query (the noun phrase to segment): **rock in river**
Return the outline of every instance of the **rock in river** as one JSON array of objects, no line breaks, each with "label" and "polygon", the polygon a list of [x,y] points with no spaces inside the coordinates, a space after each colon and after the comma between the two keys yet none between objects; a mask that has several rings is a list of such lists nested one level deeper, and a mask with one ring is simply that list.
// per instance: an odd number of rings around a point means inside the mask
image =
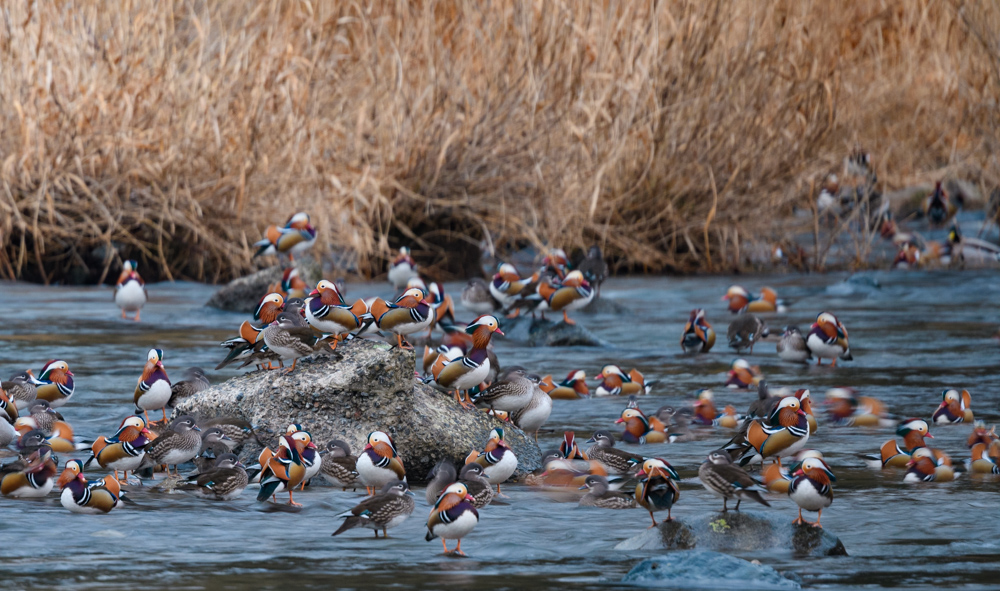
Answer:
[{"label": "rock in river", "polygon": [[557,323],[547,319],[534,319],[527,315],[522,315],[515,318],[501,318],[501,327],[507,339],[522,342],[531,346],[569,346],[608,347],[610,344],[579,324],[570,325],[561,320]]},{"label": "rock in river", "polygon": [[673,553],[644,560],[633,568],[622,579],[623,583],[643,586],[676,588],[757,590],[762,589],[799,589],[800,584],[783,576],[773,568],[712,551],[691,550]]},{"label": "rock in river", "polygon": [[[250,275],[233,280],[215,292],[205,305],[223,310],[246,313],[253,313],[270,286],[281,281],[284,269],[282,266],[274,266],[259,271]],[[321,271],[318,263],[314,259],[300,258],[296,263],[302,278],[308,286],[313,286],[320,280]]]},{"label": "rock in river", "polygon": [[[423,482],[431,468],[444,458],[460,464],[472,449],[482,449],[492,428],[503,426],[506,438],[519,460],[517,477],[540,467],[540,452],[533,440],[509,423],[502,423],[483,412],[462,409],[453,398],[414,380],[414,352],[360,339],[340,343],[335,352],[300,361],[294,373],[285,376],[282,371],[254,371],[208,388],[184,400],[175,411],[175,415],[192,414],[203,420],[218,416],[235,416],[255,425],[262,438],[273,440],[292,423],[302,423],[322,450],[328,441],[337,438],[346,440],[355,455],[362,451],[368,432],[382,429],[392,436],[406,467],[408,479],[411,483]],[[248,442],[242,453],[244,459],[254,459],[261,449]]]}]

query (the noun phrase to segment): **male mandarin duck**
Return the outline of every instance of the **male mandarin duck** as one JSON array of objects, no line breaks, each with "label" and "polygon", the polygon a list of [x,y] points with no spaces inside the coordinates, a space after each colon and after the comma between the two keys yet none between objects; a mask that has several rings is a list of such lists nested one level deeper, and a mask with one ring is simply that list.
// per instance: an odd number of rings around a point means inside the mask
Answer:
[{"label": "male mandarin duck", "polygon": [[47,496],[54,486],[57,467],[53,459],[51,447],[43,443],[27,456],[23,469],[6,473],[0,482],[0,494],[7,497],[18,498],[37,498]]},{"label": "male mandarin duck", "polygon": [[122,495],[119,481],[115,478],[107,478],[100,481],[88,482],[83,473],[83,465],[78,459],[67,460],[63,471],[59,477],[57,482],[61,490],[60,499],[62,506],[75,513],[88,514],[104,514],[121,505],[120,499]]},{"label": "male mandarin duck", "polygon": [[947,482],[955,480],[955,473],[950,458],[942,452],[925,447],[921,447],[914,450],[906,466],[907,470],[902,481],[908,483],[930,482],[934,481]]},{"label": "male mandarin duck", "polygon": [[214,467],[206,471],[188,478],[187,482],[194,487],[195,493],[202,498],[223,501],[227,501],[239,497],[248,485],[249,479],[247,472],[243,464],[235,454],[227,453],[221,455],[216,458]]},{"label": "male mandarin duck", "polygon": [[[352,306],[346,305],[340,292],[335,283],[324,279],[320,281],[305,301],[305,316],[307,323],[317,331],[338,337],[356,330],[361,327],[361,322],[358,316],[359,311],[362,315],[366,312],[363,300],[359,300]],[[338,342],[335,338],[331,343],[331,348],[335,349]]]},{"label": "male mandarin duck", "polygon": [[650,527],[655,527],[657,524],[654,513],[658,511],[667,510],[668,514],[666,521],[672,521],[672,506],[679,500],[680,492],[674,481],[680,480],[679,475],[668,462],[659,458],[651,458],[643,461],[640,470],[637,474],[640,480],[635,489],[635,498],[638,505],[646,509],[649,513],[653,523]]},{"label": "male mandarin duck", "polygon": [[[449,362],[434,374],[434,381],[443,388],[449,391],[454,391],[456,400],[465,406],[472,406],[468,391],[482,384],[487,378],[491,369],[491,363],[487,349],[494,334],[504,335],[499,328],[499,323],[495,317],[487,315],[478,318],[467,326],[466,333],[472,335],[473,348],[464,356]],[[460,392],[466,392],[464,404],[460,399]],[[510,408],[493,405],[502,410],[517,410]],[[486,394],[485,390],[477,400],[482,400]]]},{"label": "male mandarin duck", "polygon": [[996,460],[989,455],[987,445],[981,442],[973,445],[971,449],[971,458],[968,462],[967,467],[967,471],[974,474],[1000,474],[1000,466],[998,466]]},{"label": "male mandarin duck", "polygon": [[518,366],[507,367],[494,383],[473,397],[473,403],[488,405],[490,409],[505,411],[511,413],[523,408],[529,404],[534,396],[535,384],[527,376],[527,369]]},{"label": "male mandarin duck", "polygon": [[755,344],[761,340],[769,336],[769,330],[763,320],[751,313],[747,313],[739,316],[730,323],[727,332],[728,345],[739,353],[742,350],[748,349],[751,355]]},{"label": "male mandarin duck", "polygon": [[552,407],[552,400],[538,385],[540,378],[536,375],[530,375],[526,377],[533,383],[532,397],[526,405],[510,414],[510,421],[527,434],[533,434],[537,443],[539,430],[546,422],[551,415]]},{"label": "male mandarin duck", "polygon": [[287,428],[286,435],[290,435],[297,441],[303,443],[303,448],[300,453],[300,457],[305,470],[305,475],[300,486],[300,490],[304,490],[305,485],[315,476],[321,472],[323,458],[319,453],[315,444],[312,440],[311,434],[304,430],[301,425],[293,424]]},{"label": "male mandarin duck", "polygon": [[279,447],[278,451],[266,459],[266,463],[262,462],[261,483],[260,490],[257,496],[257,502],[263,502],[277,493],[287,491],[289,495],[289,505],[296,506],[302,506],[293,500],[293,489],[305,480],[306,468],[302,462],[301,455],[307,445],[302,438],[297,438],[293,435],[282,436],[279,440]]},{"label": "male mandarin duck", "polygon": [[462,292],[460,300],[463,306],[476,315],[491,314],[501,308],[501,304],[495,299],[491,293],[489,284],[481,278],[477,277],[470,280]]},{"label": "male mandarin duck", "polygon": [[625,430],[622,435],[622,441],[635,444],[656,443],[662,443],[668,440],[664,426],[658,421],[656,421],[661,429],[655,429],[648,418],[637,408],[626,408],[621,414],[620,418],[615,421],[616,424],[625,423]]},{"label": "male mandarin duck", "polygon": [[607,474],[616,474],[620,475],[630,473],[643,462],[643,456],[614,447],[614,439],[611,433],[605,430],[600,430],[595,432],[588,441],[595,444],[585,451],[584,458],[601,463]]},{"label": "male mandarin duck", "polygon": [[890,467],[905,467],[910,460],[914,450],[925,446],[924,438],[934,438],[929,432],[928,423],[922,419],[912,418],[902,422],[897,429],[896,435],[903,438],[903,448],[899,446],[895,440],[889,440],[882,445],[878,456],[864,456],[868,464],[877,467],[885,468]]},{"label": "male mandarin duck", "polygon": [[496,484],[498,496],[503,496],[501,492],[501,484],[511,477],[517,468],[518,462],[517,458],[504,439],[504,429],[498,427],[490,431],[489,438],[482,453],[473,450],[466,459],[465,464],[476,462],[482,466],[485,477]]},{"label": "male mandarin duck", "polygon": [[264,238],[253,245],[257,250],[253,256],[267,255],[288,254],[291,261],[295,256],[303,253],[313,246],[316,240],[317,232],[311,223],[310,216],[304,212],[300,212],[293,215],[282,228],[274,225],[266,227]]},{"label": "male mandarin duck", "polygon": [[554,450],[543,455],[542,464],[543,468],[541,474],[533,473],[524,479],[529,485],[555,489],[572,488],[577,488],[583,485],[587,477],[594,474],[607,476],[608,472],[602,463],[595,460],[571,460],[564,458],[560,452]]},{"label": "male mandarin duck", "polygon": [[846,328],[832,313],[822,312],[817,317],[816,322],[812,325],[807,338],[807,345],[812,353],[817,357],[817,365],[821,364],[823,358],[831,359],[831,365],[835,366],[837,357],[848,361],[853,359],[848,341],[848,334]]},{"label": "male mandarin duck", "polygon": [[128,312],[135,312],[134,319],[137,323],[140,319],[140,312],[147,300],[147,293],[143,280],[137,271],[137,261],[126,260],[123,264],[123,270],[116,283],[114,299],[116,304],[122,310],[122,319],[125,319]]},{"label": "male mandarin duck", "polygon": [[145,456],[141,464],[140,468],[166,466],[168,477],[170,473],[169,466],[173,464],[175,472],[179,474],[178,465],[190,461],[200,453],[203,442],[200,434],[201,430],[193,417],[185,415],[173,420],[169,429],[154,440],[144,448]]},{"label": "male mandarin duck", "polygon": [[542,282],[538,284],[538,292],[547,303],[549,309],[555,312],[562,312],[564,317],[564,323],[572,325],[576,323],[567,316],[569,311],[584,308],[593,300],[595,293],[593,289],[585,279],[580,271],[576,270],[568,273],[557,287],[548,282]]},{"label": "male mandarin duck", "polygon": [[888,419],[888,411],[882,402],[874,398],[866,396],[858,396],[854,388],[834,388],[826,392],[826,398],[824,402],[828,407],[828,415],[831,422],[838,425],[871,427],[878,426],[891,426],[896,424]]},{"label": "male mandarin duck", "polygon": [[372,304],[371,312],[375,318],[375,323],[379,329],[393,333],[397,336],[397,345],[403,348],[412,348],[408,343],[404,343],[404,336],[426,330],[436,316],[429,303],[424,299],[424,293],[419,288],[409,288],[395,302],[388,304],[381,300],[377,300]]},{"label": "male mandarin duck", "polygon": [[[494,299],[500,303],[502,308],[509,308],[520,297],[521,293],[527,285],[538,281],[539,274],[537,273],[525,279],[521,279],[516,269],[512,264],[505,263],[500,265],[489,286],[490,293]],[[519,309],[515,314],[519,313]]]},{"label": "male mandarin duck", "polygon": [[12,375],[11,380],[0,382],[0,387],[14,404],[17,410],[25,410],[37,397],[37,389],[34,379],[29,370]]},{"label": "male mandarin duck", "polygon": [[557,278],[562,279],[567,275],[569,267],[569,258],[564,249],[558,248],[551,248],[542,261],[542,266],[554,274]]},{"label": "male mandarin duck", "polygon": [[771,492],[783,494],[787,494],[796,471],[800,466],[803,460],[810,457],[817,458],[825,461],[822,453],[816,450],[804,449],[794,456],[794,460],[787,468],[779,466],[775,463],[771,463],[761,469],[760,475],[767,489]]},{"label": "male mandarin duck", "polygon": [[152,436],[143,417],[134,415],[123,420],[117,432],[110,439],[100,435],[91,447],[92,455],[86,462],[85,466],[96,460],[101,467],[114,470],[114,475],[117,480],[119,470],[124,471],[123,482],[127,482],[128,472],[136,470],[140,467],[144,458],[146,446],[150,443]]},{"label": "male mandarin duck", "polygon": [[810,391],[807,389],[800,389],[795,391],[793,395],[799,400],[801,409],[805,413],[809,426],[810,434],[815,434],[818,429],[818,423],[812,408],[810,395]]},{"label": "male mandarin duck", "polygon": [[559,450],[561,457],[570,460],[589,460],[587,454],[580,449],[576,441],[574,431],[564,431],[564,436],[563,440],[560,444]]},{"label": "male mandarin duck", "polygon": [[738,389],[749,389],[758,386],[764,378],[758,366],[751,366],[746,360],[737,358],[732,363],[730,369],[727,373],[726,387]]},{"label": "male mandarin duck", "polygon": [[369,433],[363,451],[358,457],[355,468],[358,473],[360,482],[365,485],[369,495],[373,494],[388,483],[398,480],[405,480],[406,476],[405,468],[402,460],[399,456],[391,437],[383,431],[376,431]]},{"label": "male mandarin duck", "polygon": [[652,387],[659,381],[655,380],[646,381],[643,375],[637,369],[633,369],[626,375],[618,365],[605,365],[601,372],[593,379],[602,380],[595,390],[595,396],[640,395],[650,394]]},{"label": "male mandarin duck", "polygon": [[971,407],[971,397],[967,389],[960,392],[954,389],[949,389],[942,392],[942,401],[939,406],[932,415],[932,422],[936,424],[947,424],[965,422],[974,422],[974,417]]},{"label": "male mandarin duck", "polygon": [[354,488],[359,478],[357,468],[357,456],[352,455],[349,445],[341,440],[333,440],[327,443],[327,452],[323,457],[321,468],[321,476],[332,486],[339,487],[345,490],[349,487]]},{"label": "male mandarin duck", "polygon": [[388,271],[388,281],[393,285],[394,289],[398,290],[405,286],[410,279],[419,276],[418,267],[411,255],[410,249],[405,246],[401,246],[396,257],[390,263]]},{"label": "male mandarin duck", "polygon": [[785,361],[800,363],[806,363],[812,356],[807,346],[805,338],[797,326],[787,326],[776,348],[779,358]]},{"label": "male mandarin duck", "polygon": [[361,527],[373,529],[375,537],[378,538],[378,529],[383,530],[383,537],[387,537],[387,530],[402,524],[412,513],[415,507],[414,496],[405,479],[394,482],[390,482],[383,486],[379,493],[365,499],[349,510],[340,515],[345,517],[342,524],[331,536],[335,536],[350,529]]},{"label": "male mandarin duck", "polygon": [[717,450],[709,454],[707,459],[700,465],[698,473],[699,479],[707,490],[724,499],[723,513],[728,511],[727,502],[735,498],[737,502],[736,508],[738,512],[741,501],[748,498],[767,506],[771,505],[759,494],[765,490],[744,470],[732,463],[732,459],[726,450]]},{"label": "male mandarin duck", "polygon": [[567,375],[566,379],[561,382],[557,385],[553,383],[551,376],[546,376],[539,382],[539,387],[548,394],[551,399],[556,400],[574,400],[582,398],[588,398],[590,395],[590,390],[586,382],[586,373],[582,370],[572,370]]},{"label": "male mandarin duck", "polygon": [[916,269],[921,265],[922,259],[922,253],[917,245],[909,240],[900,244],[899,250],[893,262],[892,267],[896,269]]},{"label": "male mandarin duck", "polygon": [[[441,538],[445,554],[452,553],[462,556],[466,555],[461,551],[461,540],[469,534],[478,523],[479,515],[473,504],[474,498],[469,494],[466,486],[461,483],[454,483],[447,487],[432,508],[427,523],[428,532],[425,537],[425,541],[430,541],[437,537]],[[453,552],[448,550],[446,540],[450,539],[459,541]]]},{"label": "male mandarin duck", "polygon": [[67,403],[75,391],[74,375],[65,361],[59,360],[51,360],[43,367],[38,378],[35,378],[29,369],[28,373],[36,389],[36,398],[42,399],[48,402],[52,408],[58,408]]},{"label": "male mandarin duck", "polygon": [[618,510],[625,509],[631,509],[636,507],[636,500],[632,495],[610,490],[607,477],[599,475],[588,475],[580,489],[589,491],[579,500],[579,506],[589,506],[601,508]]},{"label": "male mandarin duck", "polygon": [[260,334],[267,326],[276,321],[277,317],[285,308],[285,301],[281,293],[273,292],[265,295],[259,303],[255,311],[252,321],[244,321],[240,327],[238,336],[219,343],[223,347],[229,349],[227,356],[220,364],[216,366],[216,371],[236,361],[244,361],[251,358],[255,352],[255,347],[261,339]]},{"label": "male mandarin duck", "polygon": [[734,315],[746,312],[757,313],[780,312],[784,311],[784,307],[780,305],[776,293],[772,288],[764,287],[758,296],[751,296],[742,286],[732,285],[721,299],[728,300],[728,308]]},{"label": "male mandarin duck", "polygon": [[52,426],[52,431],[47,440],[55,453],[72,453],[76,451],[89,450],[90,444],[83,442],[76,442],[72,426],[63,421],[55,421]]},{"label": "male mandarin duck", "polygon": [[698,391],[698,399],[694,404],[695,411],[692,422],[699,425],[714,426],[719,426],[732,429],[738,427],[741,419],[732,406],[727,405],[722,413],[718,413],[714,404],[714,395],[712,391],[707,389]]},{"label": "male mandarin duck", "polygon": [[923,211],[929,222],[932,227],[941,227],[945,225],[957,214],[958,207],[938,180],[932,193],[926,197],[923,203]]},{"label": "male mandarin duck", "polygon": [[802,409],[799,400],[793,396],[783,398],[767,420],[755,419],[749,424],[746,434],[740,464],[756,463],[766,458],[773,458],[780,467],[780,458],[793,455],[803,448],[808,441],[810,434],[808,419]]},{"label": "male mandarin duck", "polygon": [[691,311],[689,319],[684,329],[680,342],[685,353],[708,353],[715,344],[716,336],[714,330],[705,318],[705,310],[700,308]]},{"label": "male mandarin duck", "polygon": [[143,412],[149,424],[148,410],[161,409],[163,416],[162,422],[166,424],[167,420],[165,408],[172,395],[171,384],[162,363],[163,353],[161,349],[154,348],[149,350],[147,354],[147,360],[134,392],[133,400],[136,412]]},{"label": "male mandarin duck", "polygon": [[467,487],[468,492],[473,498],[473,506],[477,509],[483,508],[490,504],[496,495],[493,489],[492,484],[486,477],[483,467],[477,463],[473,463],[463,466],[459,474],[459,482]]},{"label": "male mandarin duck", "polygon": [[[813,457],[808,457],[803,460],[799,469],[795,471],[788,490],[788,495],[799,507],[799,516],[792,524],[807,524],[821,529],[821,518],[822,510],[830,506],[833,500],[832,484],[836,479],[829,466],[821,459]],[[817,512],[817,520],[813,523],[805,521],[802,515],[802,510]]]},{"label": "male mandarin duck", "polygon": [[[288,267],[283,272],[282,279],[280,283],[280,289],[285,299],[297,298],[300,299],[305,299],[308,291],[308,285],[301,277],[298,267]],[[269,290],[273,292],[278,290]]]},{"label": "male mandarin duck", "polygon": [[433,330],[436,325],[444,320],[448,320],[453,325],[455,321],[455,316],[454,303],[450,295],[445,293],[443,285],[438,282],[432,282],[428,285],[427,300],[434,313],[432,321],[429,330]]}]

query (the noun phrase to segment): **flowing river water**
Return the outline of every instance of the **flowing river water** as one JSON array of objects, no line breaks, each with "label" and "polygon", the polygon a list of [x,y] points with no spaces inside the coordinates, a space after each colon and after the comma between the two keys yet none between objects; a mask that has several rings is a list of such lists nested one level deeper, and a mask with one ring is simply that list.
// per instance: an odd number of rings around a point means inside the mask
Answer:
[{"label": "flowing river water", "polygon": [[[250,490],[233,503],[207,502],[185,493],[132,492],[136,505],[104,516],[77,516],[60,507],[55,493],[40,502],[0,498],[2,549],[0,588],[125,588],[232,589],[443,587],[494,589],[611,589],[632,566],[657,552],[621,552],[614,545],[647,529],[646,512],[586,509],[517,484],[504,488],[511,498],[481,511],[481,523],[462,545],[469,559],[443,557],[439,542],[423,541],[428,508],[418,488],[416,513],[385,540],[374,540],[366,529],[331,538],[340,521],[336,514],[351,507],[363,495],[314,485],[295,498],[306,506],[298,513],[263,511]],[[865,274],[613,279],[604,286],[602,296],[616,301],[628,312],[574,315],[578,322],[612,344],[611,348],[530,348],[495,339],[501,364],[518,364],[559,379],[578,367],[593,377],[606,362],[637,369],[660,383],[640,407],[651,412],[663,404],[689,405],[700,388],[714,388],[718,407],[730,403],[742,411],[757,394],[722,388],[733,353],[725,347],[725,329],[731,318],[719,298],[734,281],[753,291],[769,284],[789,303],[788,312],[765,317],[776,334],[785,323],[807,328],[821,310],[833,311],[849,329],[854,360],[832,368],[782,363],[775,355],[774,340],[757,347],[749,360],[760,366],[772,386],[810,387],[818,412],[826,389],[849,385],[886,403],[894,417],[930,417],[946,387],[969,388],[976,416],[991,424],[1000,419],[996,299],[1000,276],[991,272],[878,272]],[[808,588],[909,587],[987,589],[1000,585],[1000,480],[962,475],[954,482],[904,485],[901,472],[869,470],[855,454],[872,453],[895,434],[891,428],[847,428],[823,424],[808,446],[822,450],[838,478],[833,506],[823,514],[823,525],[843,541],[849,557],[797,558],[786,548],[734,553],[793,574]],[[54,358],[66,359],[76,376],[77,392],[61,411],[82,438],[110,433],[131,409],[132,392],[150,346],[164,349],[167,372],[179,379],[184,368],[195,364],[210,370],[224,354],[216,344],[233,333],[244,316],[203,307],[214,287],[186,283],[154,284],[140,324],[119,320],[110,288],[45,287],[2,282],[0,295],[8,305],[0,331],[0,374],[4,377]],[[682,495],[672,514],[682,520],[719,510],[720,501],[701,487],[696,475],[699,462],[731,436],[726,430],[705,428],[693,442],[633,447],[645,455],[665,457],[680,473]],[[596,429],[613,429],[626,400],[605,398],[557,402],[539,444],[544,449],[557,447],[564,430],[575,430],[583,439]],[[703,306],[720,336],[715,351],[694,358],[680,354],[679,336],[690,309]],[[932,426],[933,443],[959,463],[969,456],[965,444],[970,425]],[[798,508],[787,498],[771,494],[772,508],[751,507],[775,519],[793,520]],[[347,299],[390,292],[385,285],[348,285]],[[208,371],[214,383],[236,373]],[[461,283],[445,286],[457,299]]]}]

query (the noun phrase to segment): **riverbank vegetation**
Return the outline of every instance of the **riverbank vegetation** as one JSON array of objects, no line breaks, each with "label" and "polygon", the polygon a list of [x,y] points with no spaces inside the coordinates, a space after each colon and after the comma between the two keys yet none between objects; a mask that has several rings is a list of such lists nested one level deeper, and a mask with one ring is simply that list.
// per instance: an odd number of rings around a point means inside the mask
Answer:
[{"label": "riverbank vegetation", "polygon": [[107,281],[126,257],[138,259],[146,277],[222,281],[253,269],[251,245],[269,223],[281,223],[296,211],[309,211],[320,236],[314,251],[361,275],[380,273],[394,246],[409,242],[424,265],[447,271],[450,252],[556,244],[568,250],[599,243],[619,271],[732,271],[747,244],[769,244],[802,229],[788,221],[794,208],[809,209],[821,181],[858,144],[869,152],[886,189],[958,176],[989,192],[1000,180],[996,154],[1000,145],[1000,6],[992,2],[911,0],[840,3],[806,1],[466,2],[295,1],[271,2],[39,2],[14,0],[3,5],[0,43],[0,277],[39,280]]}]

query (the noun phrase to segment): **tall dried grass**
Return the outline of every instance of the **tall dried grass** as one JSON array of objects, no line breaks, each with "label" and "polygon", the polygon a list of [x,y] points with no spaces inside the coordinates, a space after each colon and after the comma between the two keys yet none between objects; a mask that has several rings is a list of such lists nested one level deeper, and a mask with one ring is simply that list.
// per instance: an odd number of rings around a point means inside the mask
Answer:
[{"label": "tall dried grass", "polygon": [[607,2],[470,2],[292,1],[261,3],[184,1],[44,2],[13,0],[0,6],[0,274],[49,281],[77,273],[103,280],[122,257],[139,258],[152,276],[218,281],[251,269],[250,246],[265,226],[301,209],[311,212],[321,234],[317,251],[344,254],[361,273],[378,273],[394,244],[412,241],[426,262],[445,268],[447,249],[483,242],[495,247],[553,244],[571,248],[598,242],[622,269],[725,270],[738,265],[744,244],[782,238],[794,230],[785,220],[793,207],[806,205],[810,186],[858,142],[874,153],[879,176],[890,187],[957,174],[992,187],[997,184],[1000,7],[991,2],[862,0],[858,2],[718,0]]}]

